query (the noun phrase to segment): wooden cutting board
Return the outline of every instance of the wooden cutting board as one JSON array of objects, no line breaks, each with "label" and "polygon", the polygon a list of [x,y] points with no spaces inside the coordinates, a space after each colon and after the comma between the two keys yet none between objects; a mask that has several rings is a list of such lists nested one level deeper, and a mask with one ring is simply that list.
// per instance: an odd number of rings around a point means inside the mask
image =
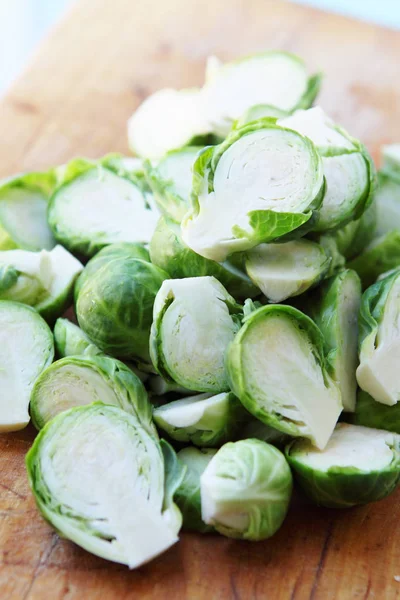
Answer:
[{"label": "wooden cutting board", "polygon": [[[206,55],[213,53],[224,59],[270,48],[281,48],[303,55],[311,70],[323,69],[327,75],[319,103],[336,119],[364,141],[377,159],[380,144],[400,141],[400,87],[399,76],[400,34],[276,0],[86,0],[79,2],[45,42],[33,62],[0,103],[0,175],[59,164],[76,155],[98,157],[110,151],[127,151],[125,121],[142,99],[160,87],[201,85]],[[163,599],[167,600],[256,599],[388,599],[400,597],[400,492],[374,505],[343,511],[319,509],[297,497],[285,523],[273,540],[257,543],[237,542],[220,537],[183,534],[180,543],[154,562],[136,571],[95,558],[69,542],[61,540],[37,513],[26,480],[23,458],[35,434],[30,427],[23,432],[0,436],[0,600]]]}]

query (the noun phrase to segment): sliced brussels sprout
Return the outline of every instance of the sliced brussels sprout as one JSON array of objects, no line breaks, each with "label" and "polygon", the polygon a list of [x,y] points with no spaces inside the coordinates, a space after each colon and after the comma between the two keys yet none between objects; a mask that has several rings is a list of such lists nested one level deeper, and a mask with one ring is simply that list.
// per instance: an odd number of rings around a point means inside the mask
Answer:
[{"label": "sliced brussels sprout", "polygon": [[32,308],[23,304],[0,299],[0,431],[4,432],[22,429],[27,425],[30,419],[28,409],[31,390],[37,377],[52,362],[54,355],[53,337],[50,329],[41,316]]},{"label": "sliced brussels sprout", "polygon": [[222,263],[215,262],[196,253],[183,242],[179,225],[165,217],[160,217],[150,244],[150,254],[152,263],[167,271],[172,278],[181,278],[207,276],[215,276],[235,298],[242,299],[260,295],[260,291],[251,281],[244,269],[244,255],[240,253],[232,255]]},{"label": "sliced brussels sprout", "polygon": [[348,263],[348,267],[356,271],[360,277],[364,289],[372,285],[380,275],[384,273],[400,266],[400,230],[394,230],[377,238],[376,238],[366,247],[362,253],[357,256]]},{"label": "sliced brussels sprout", "polygon": [[376,235],[377,217],[377,208],[375,198],[359,219],[350,222],[343,227],[330,234],[336,241],[339,252],[347,259],[351,259],[358,255],[372,242]]},{"label": "sliced brussels sprout", "polygon": [[319,218],[314,228],[315,231],[321,232],[341,227],[353,219],[360,217],[370,202],[374,180],[375,172],[372,160],[365,149],[358,140],[350,137],[343,129],[336,126],[319,106],[308,110],[299,110],[295,114],[283,119],[278,120],[278,124],[296,131],[309,138],[315,144],[322,159],[324,175],[326,180],[326,192],[319,213]]},{"label": "sliced brussels sprout", "polygon": [[328,268],[325,277],[330,277],[337,274],[339,272],[344,268],[346,261],[345,257],[341,253],[335,236],[330,233],[326,233],[328,234],[323,234],[318,237],[318,242],[323,248],[327,256],[329,256],[330,260]]},{"label": "sliced brussels sprout", "polygon": [[154,199],[160,212],[177,223],[180,223],[190,206],[190,198],[192,186],[193,172],[192,168],[201,146],[189,146],[167,153],[160,161],[145,161],[145,169],[147,181],[154,195]]},{"label": "sliced brussels sprout", "polygon": [[376,401],[365,391],[359,389],[357,395],[357,401],[354,415],[348,415],[353,424],[390,431],[400,434],[400,403],[389,406]]},{"label": "sliced brussels sprout", "polygon": [[388,145],[382,147],[382,171],[386,174],[390,176],[394,179],[400,180],[400,146],[399,142],[394,144]]},{"label": "sliced brussels sprout", "polygon": [[211,392],[216,393],[229,390],[229,386],[224,361],[226,348],[233,339],[239,327],[241,308],[218,281],[213,277],[198,277],[178,280],[168,280],[163,283],[155,299],[150,341],[150,353],[153,364],[159,374],[169,381],[175,382],[188,389],[201,392]]},{"label": "sliced brussels sprout", "polygon": [[218,532],[228,537],[256,541],[269,538],[280,528],[287,513],[292,491],[292,475],[284,456],[277,448],[262,441],[254,439],[226,443],[210,461],[200,478],[202,519],[206,524],[214,526]]},{"label": "sliced brussels sprout", "polygon": [[400,270],[396,271],[374,284],[364,292],[362,299],[359,322],[360,332],[359,346],[360,352],[360,364],[357,370],[357,380],[360,387],[371,395],[376,401],[389,405],[396,404],[400,399],[400,383],[397,370],[400,363],[400,335],[399,331],[400,313]]},{"label": "sliced brussels sprout", "polygon": [[149,203],[139,181],[135,183],[132,177],[123,177],[100,164],[88,164],[86,170],[83,170],[82,161],[78,159],[65,167],[63,174],[59,176],[59,184],[49,203],[48,218],[49,224],[56,239],[73,252],[78,252],[89,257],[105,246],[119,242],[150,242],[159,214]]},{"label": "sliced brussels sprout", "polygon": [[198,157],[194,165],[192,208],[182,221],[182,236],[185,243],[196,252],[207,258],[221,262],[234,252],[250,249],[262,242],[282,240],[283,236],[299,237],[314,225],[316,210],[320,206],[324,192],[324,182],[321,159],[311,141],[294,131],[277,126],[273,119],[261,119],[231,133],[223,143],[218,146],[206,148]]},{"label": "sliced brussels sprout", "polygon": [[227,135],[235,121],[248,109],[259,104],[268,105],[275,109],[290,112],[297,108],[308,108],[312,103],[318,92],[321,78],[320,74],[308,77],[304,62],[298,57],[290,53],[279,51],[270,51],[253,55],[224,64],[214,59],[207,68],[206,83],[202,91],[203,99],[207,116],[215,132],[222,136]]},{"label": "sliced brussels sprout", "polygon": [[18,248],[31,251],[50,250],[55,246],[56,242],[48,225],[47,218],[48,199],[55,184],[55,177],[53,171],[42,173],[28,173],[5,179],[0,182],[0,250],[7,250]]},{"label": "sliced brussels sprout", "polygon": [[323,350],[324,341],[321,332],[311,319],[295,308],[283,305],[270,305],[259,308],[244,318],[242,327],[228,349],[226,362],[232,391],[237,395],[248,411],[261,421],[289,435],[308,438],[320,449],[324,449],[335,426],[342,409],[340,393],[337,385],[331,377]]},{"label": "sliced brussels sprout", "polygon": [[201,517],[201,511],[200,478],[208,464],[215,454],[216,450],[212,449],[188,447],[181,450],[177,455],[179,460],[186,468],[186,472],[183,480],[175,495],[174,499],[182,514],[183,520],[183,528],[187,530],[196,531],[201,533],[205,533],[213,531],[213,527],[205,524]]},{"label": "sliced brussels sprout", "polygon": [[61,246],[58,245],[49,252],[45,250],[38,252],[33,252],[17,249],[0,252],[0,298],[24,303],[33,306],[47,321],[52,323],[72,304],[74,282],[83,268],[83,264]]},{"label": "sliced brussels sprout", "polygon": [[174,440],[182,442],[190,442],[196,446],[203,447],[218,447],[227,442],[235,439],[241,426],[243,420],[246,416],[246,412],[238,399],[230,392],[223,392],[216,395],[208,393],[182,398],[156,408],[153,415],[156,425],[165,432]]},{"label": "sliced brussels sprout", "polygon": [[78,322],[81,328],[98,347],[106,353],[117,357],[139,359],[150,362],[149,347],[149,340],[154,300],[163,281],[168,278],[168,274],[146,261],[140,259],[121,256],[104,263],[87,277],[79,288],[76,300],[76,311]]},{"label": "sliced brussels sprout", "polygon": [[377,209],[377,222],[376,235],[381,236],[395,229],[400,229],[400,174],[397,180],[383,172],[378,172],[378,187],[375,194],[375,198]]},{"label": "sliced brussels sprout", "polygon": [[275,118],[277,119],[284,118],[290,114],[289,112],[285,111],[273,106],[266,104],[259,104],[250,107],[244,112],[238,120],[234,123],[233,128],[237,129],[257,120],[265,118]]},{"label": "sliced brussels sprout", "polygon": [[323,335],[327,352],[326,358],[331,367],[333,377],[336,381],[341,392],[343,410],[350,412],[355,411],[357,383],[355,374],[358,363],[358,318],[361,300],[361,282],[355,271],[346,269],[322,284],[307,301],[308,312],[320,329]]},{"label": "sliced brussels sprout", "polygon": [[54,337],[55,347],[58,357],[63,358],[69,356],[79,356],[84,355],[91,356],[104,354],[102,352],[78,326],[74,323],[65,318],[58,318],[54,327]]},{"label": "sliced brussels sprout", "polygon": [[167,88],[158,91],[147,98],[132,115],[128,122],[128,140],[131,150],[137,155],[145,158],[154,159],[162,158],[168,152],[192,144],[200,137],[205,136],[211,132],[211,128],[207,120],[203,106],[203,100],[200,90],[194,88],[181,90]]},{"label": "sliced brussels sprout", "polygon": [[184,473],[171,448],[161,444],[142,427],[135,417],[116,407],[98,403],[69,410],[55,417],[38,435],[26,458],[29,482],[39,510],[45,519],[63,536],[97,556],[135,568],[147,562],[167,549],[177,541],[182,519],[179,510],[172,500],[172,495],[182,481]]},{"label": "sliced brussels sprout", "polygon": [[298,482],[308,496],[319,505],[334,508],[344,508],[376,501],[388,496],[396,487],[400,479],[400,436],[390,432],[347,424],[338,423],[324,451],[316,449],[309,440],[296,440],[287,445],[286,456]]},{"label": "sliced brussels sprout", "polygon": [[277,244],[261,244],[247,252],[245,263],[247,273],[254,284],[258,286],[270,302],[279,303],[291,297],[299,295],[318,283],[326,274],[330,266],[331,258],[320,244],[304,239]]},{"label": "sliced brussels sprout", "polygon": [[122,362],[106,356],[69,356],[56,361],[41,373],[33,386],[30,401],[30,410],[33,423],[37,429],[41,429],[53,418],[58,414],[68,409],[97,402],[116,406],[134,415],[143,427],[152,435],[156,435],[154,426],[152,422],[152,408],[148,400],[147,392],[139,378]]}]

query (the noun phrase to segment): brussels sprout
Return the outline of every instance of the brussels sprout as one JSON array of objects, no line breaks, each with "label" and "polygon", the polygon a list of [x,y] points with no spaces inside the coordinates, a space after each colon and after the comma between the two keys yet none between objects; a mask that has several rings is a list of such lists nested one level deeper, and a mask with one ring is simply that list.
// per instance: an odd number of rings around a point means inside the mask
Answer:
[{"label": "brussels sprout", "polygon": [[224,64],[213,58],[207,68],[206,83],[202,91],[206,114],[214,129],[221,136],[227,135],[233,123],[248,109],[258,104],[269,105],[274,109],[290,112],[297,108],[308,108],[312,103],[318,92],[321,78],[320,74],[308,77],[303,61],[295,55],[277,50],[257,54]]},{"label": "brussels sprout", "polygon": [[33,306],[47,321],[52,322],[59,316],[72,304],[73,288],[75,280],[83,268],[82,264],[66,250],[58,245],[50,251],[33,252],[17,249],[0,252],[0,299],[12,300]]},{"label": "brussels sprout", "polygon": [[375,198],[359,219],[350,222],[343,227],[330,234],[336,241],[339,252],[344,255],[347,259],[351,259],[359,254],[372,242],[375,237],[376,232],[377,208]]},{"label": "brussels sprout", "polygon": [[326,271],[325,277],[330,277],[337,274],[339,272],[345,267],[346,260],[339,250],[338,244],[335,236],[330,233],[328,234],[319,235],[318,242],[323,248],[327,256],[329,256],[330,260],[327,272]]},{"label": "brussels sprout", "polygon": [[179,224],[189,208],[192,185],[193,173],[192,168],[201,146],[189,146],[168,153],[160,160],[155,162],[145,161],[145,169],[147,181],[154,195],[155,201],[161,213]]},{"label": "brussels sprout", "polygon": [[231,392],[225,392],[215,395],[208,393],[182,398],[159,407],[154,410],[154,420],[157,426],[164,431],[174,440],[182,442],[190,442],[199,447],[218,447],[236,437],[243,420],[246,416],[245,410],[237,398]]},{"label": "brussels sprout", "polygon": [[327,360],[331,367],[333,377],[338,384],[341,394],[344,411],[354,412],[356,400],[357,383],[355,373],[358,363],[358,354],[357,350],[358,338],[358,317],[361,299],[361,283],[357,274],[349,268],[323,283],[308,300],[308,312],[320,329],[323,335],[327,352]]},{"label": "brussels sprout", "polygon": [[349,415],[352,423],[367,427],[382,429],[400,434],[400,403],[390,406],[381,403],[376,401],[365,391],[359,389],[357,395],[357,399],[355,411],[354,415]]},{"label": "brussels sprout", "polygon": [[311,109],[298,111],[293,115],[277,121],[279,125],[292,129],[309,138],[315,144],[322,159],[324,175],[327,183],[325,196],[319,211],[319,218],[313,230],[320,232],[335,229],[360,216],[371,201],[371,196],[375,174],[372,160],[365,149],[358,140],[353,139],[342,129],[336,126],[327,116],[319,106]]},{"label": "brussels sprout", "polygon": [[277,119],[282,118],[289,116],[290,113],[273,106],[265,104],[259,104],[250,107],[245,111],[237,121],[233,123],[233,128],[237,129],[255,121],[268,117]]},{"label": "brussels sprout", "polygon": [[98,164],[85,163],[82,159],[77,159],[66,166],[59,176],[59,184],[50,200],[48,214],[48,221],[56,239],[73,252],[77,252],[90,257],[103,247],[116,242],[150,242],[159,214],[150,206],[138,180],[135,184],[132,177],[121,177],[110,169]]},{"label": "brussels sprout", "polygon": [[235,298],[241,299],[260,295],[260,291],[251,281],[244,271],[244,257],[242,253],[231,255],[228,261],[220,263],[203,257],[192,250],[183,242],[179,225],[164,216],[160,218],[150,244],[150,254],[152,263],[167,271],[171,277],[177,279],[190,277],[213,276],[217,278]]},{"label": "brussels sprout", "polygon": [[262,422],[255,418],[250,418],[247,422],[243,422],[238,439],[245,439],[254,438],[268,443],[278,447],[283,447],[291,438],[286,434]]},{"label": "brussels sprout", "polygon": [[177,505],[181,511],[183,519],[183,528],[187,530],[196,531],[203,533],[212,532],[214,528],[202,522],[201,511],[200,477],[216,452],[216,449],[201,449],[189,447],[181,450],[177,455],[179,460],[186,468],[186,472],[183,480],[180,486],[177,490],[174,498]]},{"label": "brussels sprout", "polygon": [[58,318],[55,324],[54,331],[54,339],[56,351],[59,357],[75,356],[86,355],[91,356],[103,354],[102,352],[77,325],[65,318]]},{"label": "brussels sprout", "polygon": [[66,411],[54,418],[38,435],[26,458],[26,463],[30,485],[38,507],[43,516],[59,533],[95,555],[127,565],[131,568],[138,567],[164,551],[177,541],[181,522],[180,510],[172,503],[172,495],[182,481],[184,473],[171,448],[161,444],[142,427],[135,417],[116,407],[96,403]]},{"label": "brussels sprout", "polygon": [[290,443],[286,450],[286,456],[298,482],[308,496],[319,505],[335,508],[344,508],[376,501],[388,496],[396,487],[400,479],[400,436],[386,431],[340,423],[336,427],[326,447],[322,452],[318,450],[307,440],[296,440]]},{"label": "brussels sprout", "polygon": [[55,183],[55,177],[53,171],[45,173],[28,173],[5,179],[0,182],[0,250],[7,250],[17,248],[31,251],[50,250],[55,246],[56,242],[47,223],[47,209],[49,196]]},{"label": "brussels sprout", "polygon": [[202,96],[199,89],[176,90],[168,88],[158,91],[147,98],[132,115],[128,122],[128,140],[131,150],[139,156],[151,159],[161,158],[168,152],[192,144],[194,146],[199,137],[205,136],[212,131],[204,112]]},{"label": "brussels sprout", "polygon": [[172,382],[166,381],[162,376],[158,375],[149,375],[148,386],[153,393],[157,396],[163,396],[168,393],[175,392],[175,393],[187,395],[187,393],[191,391],[187,389]]},{"label": "brussels sprout", "polygon": [[0,431],[4,432],[22,429],[27,425],[30,419],[28,409],[30,393],[36,378],[52,362],[54,355],[53,337],[50,329],[41,316],[31,307],[18,303],[4,300],[0,300],[0,399]]},{"label": "brussels sprout", "polygon": [[377,224],[376,235],[381,236],[395,229],[400,229],[400,179],[395,179],[381,171],[378,175],[378,188],[375,194],[375,199],[377,207]]},{"label": "brussels sprout", "polygon": [[115,359],[104,356],[69,356],[55,362],[41,373],[37,379],[32,389],[30,403],[30,410],[33,423],[37,429],[41,429],[53,418],[59,413],[74,407],[99,402],[116,406],[135,415],[142,426],[151,434],[155,435],[155,429],[152,423],[152,409],[148,399],[146,391],[141,381],[125,364]]},{"label": "brussels sprout", "polygon": [[225,444],[210,461],[200,478],[201,494],[202,520],[209,525],[213,525],[218,532],[228,537],[256,541],[269,538],[280,528],[287,513],[292,491],[292,477],[290,469],[283,455],[277,448],[262,441],[254,439],[249,439]]},{"label": "brussels sprout", "polygon": [[321,159],[311,141],[294,131],[277,126],[273,119],[261,119],[231,133],[223,143],[218,146],[207,148],[199,154],[194,166],[192,209],[182,221],[182,236],[185,243],[199,254],[213,260],[222,261],[234,252],[250,249],[262,242],[282,241],[283,236],[299,237],[314,225],[316,210],[320,206],[324,192],[324,182]]},{"label": "brussels sprout", "polygon": [[400,180],[400,146],[399,142],[394,144],[388,145],[382,147],[382,157],[383,161],[382,168],[382,172],[388,175],[394,179]]},{"label": "brussels sprout", "polygon": [[76,301],[76,312],[79,325],[92,341],[96,345],[107,354],[125,358],[140,359],[146,362],[150,361],[149,348],[149,339],[154,299],[163,281],[168,278],[168,274],[155,266],[143,260],[121,256],[105,263],[86,278],[84,283],[80,286]]},{"label": "brussels sprout", "polygon": [[148,250],[142,245],[143,244],[123,242],[109,245],[105,247],[101,250],[92,258],[88,262],[79,277],[75,285],[75,301],[77,298],[80,290],[84,283],[88,279],[105,264],[110,262],[115,259],[127,259],[136,258],[145,261],[150,262],[150,258]]},{"label": "brussels sprout", "polygon": [[400,266],[400,230],[394,230],[373,240],[365,249],[362,253],[348,263],[348,267],[356,271],[361,279],[364,289],[372,285],[378,277],[380,275],[390,270]]},{"label": "brussels sprout", "polygon": [[261,244],[247,252],[245,264],[247,272],[254,284],[258,286],[270,302],[281,302],[291,297],[299,295],[320,281],[328,271],[331,259],[322,246],[317,243],[304,239],[300,239],[280,244]]},{"label": "brussels sprout", "polygon": [[360,387],[371,395],[376,401],[389,405],[396,404],[400,398],[400,383],[397,372],[400,359],[400,337],[398,327],[400,316],[400,271],[398,270],[373,285],[364,292],[362,299],[359,322],[360,332],[359,346],[360,350],[360,364],[357,370],[357,380]]},{"label": "brussels sprout", "polygon": [[323,340],[321,332],[311,319],[298,310],[290,306],[270,305],[260,308],[244,318],[243,325],[228,349],[226,362],[232,391],[237,395],[247,410],[262,422],[292,436],[309,438],[320,449],[325,447],[334,428],[342,409],[340,391],[328,372],[328,366],[323,351]]},{"label": "brussels sprout", "polygon": [[218,393],[229,389],[224,361],[225,351],[239,327],[241,308],[218,281],[213,277],[200,277],[177,280],[168,280],[163,283],[155,299],[150,341],[150,353],[153,364],[159,374],[169,381],[175,382],[182,386],[195,391]]}]

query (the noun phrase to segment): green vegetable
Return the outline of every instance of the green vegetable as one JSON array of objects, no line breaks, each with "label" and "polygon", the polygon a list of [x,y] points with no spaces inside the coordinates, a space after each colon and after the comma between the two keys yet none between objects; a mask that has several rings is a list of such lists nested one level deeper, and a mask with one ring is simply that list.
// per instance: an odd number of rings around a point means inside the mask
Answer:
[{"label": "green vegetable", "polygon": [[176,280],[168,280],[163,283],[155,299],[150,342],[150,354],[155,370],[168,381],[174,382],[190,390],[215,393],[228,391],[229,387],[224,361],[226,349],[239,327],[241,308],[218,281],[212,277],[199,277]]},{"label": "green vegetable", "polygon": [[292,476],[288,465],[282,453],[275,447],[256,439],[250,439],[225,444],[210,461],[200,478],[201,494],[202,520],[209,525],[213,525],[218,532],[228,537],[256,541],[269,538],[279,529],[287,513],[292,491]]},{"label": "green vegetable", "polygon": [[96,555],[134,568],[140,566],[167,549],[176,542],[181,523],[180,511],[172,501],[172,495],[182,481],[184,473],[170,447],[162,447],[156,438],[148,434],[135,417],[116,407],[98,404],[71,409],[57,416],[40,432],[26,458],[26,463],[30,485],[38,507],[44,518],[63,536]]},{"label": "green vegetable", "polygon": [[112,260],[107,260],[97,269],[85,278],[79,289],[76,300],[76,312],[79,325],[92,341],[97,346],[104,352],[113,356],[149,361],[149,340],[154,300],[162,282],[169,277],[163,270],[143,260],[121,256]]},{"label": "green vegetable", "polygon": [[339,252],[344,255],[347,259],[351,259],[360,254],[373,240],[376,234],[377,208],[375,198],[359,219],[350,222],[343,227],[337,230],[332,234],[337,243]]},{"label": "green vegetable", "polygon": [[293,115],[278,121],[281,126],[292,129],[309,138],[315,145],[322,159],[324,176],[326,180],[326,191],[319,213],[319,219],[314,227],[314,231],[323,232],[341,227],[350,221],[360,217],[371,201],[374,184],[375,172],[372,160],[365,148],[359,141],[349,136],[346,131],[334,124],[327,116],[319,106],[308,110],[300,110]]},{"label": "green vegetable", "polygon": [[67,319],[63,318],[58,318],[55,324],[54,331],[54,339],[56,351],[59,357],[76,356],[85,355],[92,356],[102,354],[102,352],[88,337],[78,326]]},{"label": "green vegetable", "polygon": [[37,172],[21,174],[10,178],[5,179],[0,182],[0,250],[8,250],[18,248],[31,251],[50,250],[55,246],[55,241],[47,222],[47,214],[48,199],[55,184],[55,178],[52,170],[44,173]]},{"label": "green vegetable", "polygon": [[374,283],[378,276],[390,270],[400,266],[400,230],[394,230],[377,238],[370,244],[366,248],[362,253],[348,263],[349,268],[353,269],[357,272],[361,279],[364,289],[368,287]]},{"label": "green vegetable", "polygon": [[150,254],[152,263],[167,271],[171,277],[177,279],[190,277],[213,276],[219,280],[234,297],[238,299],[252,297],[259,295],[260,291],[251,281],[244,271],[244,257],[242,253],[231,255],[229,259],[221,263],[205,258],[187,247],[181,237],[180,227],[171,220],[162,216],[159,220],[150,244]]},{"label": "green vegetable", "polygon": [[84,266],[62,246],[58,245],[50,251],[32,252],[24,250],[16,250],[0,251],[0,299],[7,299],[31,305],[48,321],[52,323],[72,304],[74,282]]},{"label": "green vegetable", "polygon": [[192,208],[182,221],[182,236],[185,243],[196,252],[207,258],[221,262],[234,252],[250,249],[262,242],[285,241],[288,236],[299,237],[314,226],[317,212],[324,194],[324,181],[321,159],[311,141],[296,132],[276,125],[274,119],[262,119],[233,131],[221,145],[207,148],[200,153],[194,165]]},{"label": "green vegetable", "polygon": [[327,443],[342,409],[340,392],[330,373],[330,369],[323,351],[324,342],[320,331],[311,319],[298,310],[290,306],[270,305],[255,310],[244,318],[243,325],[228,349],[226,362],[232,391],[237,395],[247,410],[262,422],[294,437],[305,437],[311,440],[318,448],[323,449]]},{"label": "green vegetable", "polygon": [[376,501],[388,496],[396,487],[400,479],[400,436],[386,431],[339,423],[336,427],[326,447],[322,452],[313,447],[309,440],[295,440],[287,446],[286,455],[290,465],[294,471],[296,479],[307,495],[315,502],[320,505],[335,508],[344,508]]},{"label": "green vegetable", "polygon": [[399,142],[394,144],[388,145],[382,147],[382,155],[383,161],[382,168],[382,172],[394,179],[400,180],[400,146]]},{"label": "green vegetable", "polygon": [[28,409],[30,394],[35,381],[42,371],[52,362],[54,355],[53,337],[50,329],[41,316],[31,307],[18,303],[4,300],[0,300],[0,412],[0,431],[5,432],[18,430],[24,428],[30,420]]},{"label": "green vegetable", "polygon": [[216,449],[201,449],[192,447],[188,447],[181,450],[177,455],[179,460],[186,468],[186,472],[183,480],[175,495],[175,502],[181,511],[183,519],[183,528],[187,530],[196,531],[203,533],[214,531],[212,527],[207,525],[202,521],[201,512],[200,477],[216,452]]},{"label": "green vegetable", "polygon": [[355,373],[358,363],[358,354],[357,350],[358,338],[358,317],[361,299],[361,285],[358,275],[350,269],[346,269],[322,284],[307,301],[308,312],[320,329],[324,337],[327,354],[326,358],[331,367],[333,376],[337,383],[341,392],[343,407],[345,411],[354,412],[356,400],[357,383]]},{"label": "green vegetable", "polygon": [[77,252],[89,257],[105,246],[119,242],[150,242],[159,214],[151,206],[139,180],[135,183],[133,175],[129,177],[120,176],[112,170],[97,163],[77,159],[67,165],[58,175],[58,185],[50,200],[48,212],[48,221],[56,239],[72,252]]},{"label": "green vegetable", "polygon": [[396,404],[400,398],[400,384],[398,376],[398,367],[400,359],[400,338],[398,327],[400,316],[400,270],[396,271],[377,282],[365,291],[362,298],[359,323],[360,331],[359,345],[360,353],[360,364],[357,370],[357,380],[360,387],[367,392],[376,400],[384,404],[391,405]]},{"label": "green vegetable", "polygon": [[223,392],[216,395],[208,393],[182,398],[161,406],[154,410],[154,420],[157,426],[164,431],[174,440],[182,442],[189,442],[200,447],[218,447],[228,441],[235,439],[246,416],[244,409],[238,399],[231,392]]},{"label": "green vegetable", "polygon": [[299,295],[318,283],[324,277],[328,270],[331,262],[331,257],[320,244],[304,239],[278,244],[261,244],[247,252],[245,264],[247,272],[254,284],[258,286],[270,302],[281,302],[291,297]]},{"label": "green vegetable", "polygon": [[379,185],[375,195],[375,199],[377,207],[377,225],[376,234],[378,237],[388,233],[395,229],[400,230],[400,178],[397,180],[380,171],[378,178]]},{"label": "green vegetable", "polygon": [[250,107],[245,111],[237,121],[233,123],[233,128],[237,129],[255,121],[268,117],[277,119],[282,118],[289,116],[288,112],[267,104],[259,104]]},{"label": "green vegetable", "polygon": [[355,412],[351,417],[351,422],[355,424],[394,432],[400,434],[400,403],[389,406],[376,401],[366,391],[358,390]]}]

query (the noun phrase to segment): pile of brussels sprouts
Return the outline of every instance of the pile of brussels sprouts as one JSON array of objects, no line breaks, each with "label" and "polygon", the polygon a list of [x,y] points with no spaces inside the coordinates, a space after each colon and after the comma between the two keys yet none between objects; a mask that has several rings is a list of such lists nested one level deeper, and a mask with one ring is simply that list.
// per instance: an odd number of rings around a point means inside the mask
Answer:
[{"label": "pile of brussels sprouts", "polygon": [[[378,177],[366,148],[313,104],[320,84],[320,75],[309,77],[301,59],[283,52],[268,52],[225,64],[211,58],[202,89],[162,90],[145,100],[129,121],[129,141],[137,159],[112,154],[98,160],[77,159],[44,173],[27,173],[2,181],[0,189],[0,424],[2,431],[18,430],[32,421],[39,432],[26,460],[30,484],[41,514],[63,535],[96,555],[136,568],[176,543],[181,528],[255,541],[269,538],[281,527],[292,495],[292,476],[312,501],[320,505],[343,508],[379,500],[394,491],[400,478],[400,209],[400,145],[385,147]],[[73,304],[76,318],[64,314]]]}]

